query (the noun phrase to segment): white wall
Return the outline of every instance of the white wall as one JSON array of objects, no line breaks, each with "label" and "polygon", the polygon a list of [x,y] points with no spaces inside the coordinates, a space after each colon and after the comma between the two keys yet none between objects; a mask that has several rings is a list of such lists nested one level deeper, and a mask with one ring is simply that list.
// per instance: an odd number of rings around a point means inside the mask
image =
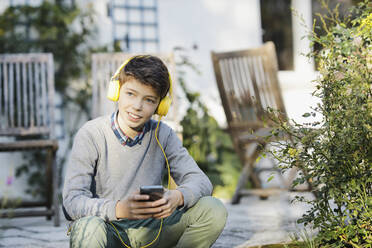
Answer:
[{"label": "white wall", "polygon": [[315,85],[312,81],[316,79],[317,75],[315,72],[288,71],[279,71],[278,74],[283,99],[287,114],[290,119],[292,119],[298,123],[302,123],[309,122],[315,120],[321,120],[321,116],[316,116],[316,118],[309,117],[307,118],[302,117],[303,113],[312,111],[311,107],[315,107],[319,100],[319,99],[312,96],[312,93],[315,89]]},{"label": "white wall", "polygon": [[293,42],[294,63],[294,67],[297,72],[309,73],[313,72],[314,65],[313,60],[310,60],[303,55],[310,53],[310,43],[309,39],[305,38],[311,30],[313,25],[311,7],[311,0],[291,0],[291,8],[293,8],[292,17],[292,33],[294,44]]},{"label": "white wall", "polygon": [[[94,21],[98,31],[95,39],[90,41],[92,46],[100,46],[111,45],[113,37],[112,32],[113,25],[112,24],[111,19],[107,14],[107,5],[110,0],[75,0],[76,5],[85,12],[89,8],[91,8],[95,14],[94,17],[95,17]],[[115,0],[118,1],[120,0]]]}]

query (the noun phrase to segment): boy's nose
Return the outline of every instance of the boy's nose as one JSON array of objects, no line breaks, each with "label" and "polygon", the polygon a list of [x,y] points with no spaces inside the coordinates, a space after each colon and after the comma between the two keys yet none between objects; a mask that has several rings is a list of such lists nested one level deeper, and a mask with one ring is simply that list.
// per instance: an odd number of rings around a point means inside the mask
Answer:
[{"label": "boy's nose", "polygon": [[133,105],[135,109],[140,110],[142,109],[143,105],[143,101],[140,99],[136,99],[136,100]]}]

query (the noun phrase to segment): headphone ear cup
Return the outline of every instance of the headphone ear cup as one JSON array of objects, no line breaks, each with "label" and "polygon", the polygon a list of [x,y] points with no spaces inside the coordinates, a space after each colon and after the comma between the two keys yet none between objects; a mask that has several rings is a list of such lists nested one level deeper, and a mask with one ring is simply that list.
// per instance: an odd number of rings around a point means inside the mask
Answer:
[{"label": "headphone ear cup", "polygon": [[156,111],[156,115],[157,114],[161,116],[165,116],[167,114],[171,104],[171,99],[167,96],[165,96],[160,102]]},{"label": "headphone ear cup", "polygon": [[120,89],[120,85],[119,80],[110,80],[109,87],[108,86],[107,96],[110,100],[114,101],[118,101],[119,97]]}]

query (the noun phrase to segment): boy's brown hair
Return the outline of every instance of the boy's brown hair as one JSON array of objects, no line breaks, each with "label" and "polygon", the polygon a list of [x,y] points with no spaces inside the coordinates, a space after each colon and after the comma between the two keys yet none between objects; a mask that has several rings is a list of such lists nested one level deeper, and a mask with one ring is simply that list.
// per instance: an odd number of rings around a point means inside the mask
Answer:
[{"label": "boy's brown hair", "polygon": [[140,55],[132,58],[130,60],[120,72],[119,77],[120,86],[131,79],[135,79],[146,85],[152,86],[157,93],[161,98],[165,97],[170,88],[170,84],[169,73],[167,68],[161,59],[155,56],[149,55]]}]

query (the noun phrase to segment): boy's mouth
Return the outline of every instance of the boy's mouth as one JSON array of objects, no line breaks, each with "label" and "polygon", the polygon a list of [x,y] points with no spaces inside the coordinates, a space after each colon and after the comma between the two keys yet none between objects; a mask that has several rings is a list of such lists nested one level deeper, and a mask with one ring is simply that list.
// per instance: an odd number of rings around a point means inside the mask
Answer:
[{"label": "boy's mouth", "polygon": [[128,117],[129,115],[130,119],[135,121],[141,119],[142,117],[138,115],[134,114],[130,112],[128,112]]}]

